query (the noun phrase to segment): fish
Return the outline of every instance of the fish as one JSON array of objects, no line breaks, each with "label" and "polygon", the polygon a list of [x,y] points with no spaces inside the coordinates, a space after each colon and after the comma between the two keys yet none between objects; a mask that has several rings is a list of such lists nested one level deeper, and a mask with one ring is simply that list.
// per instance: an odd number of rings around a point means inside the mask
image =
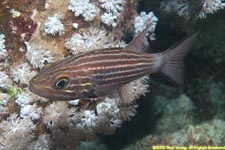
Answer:
[{"label": "fish", "polygon": [[[101,98],[108,95],[114,91],[118,91],[131,82],[149,74],[156,73],[162,73],[167,76],[176,83],[182,85],[183,83],[183,60],[195,41],[198,33],[193,33],[185,38],[177,44],[160,53],[147,53],[145,52],[148,47],[148,40],[146,36],[149,26],[147,26],[144,31],[137,36],[124,48],[110,48],[90,51],[79,54],[51,64],[48,66],[43,68],[36,76],[32,78],[29,84],[29,90],[37,95],[54,100],[72,100],[82,98]],[[119,94],[122,99],[124,94]]]}]

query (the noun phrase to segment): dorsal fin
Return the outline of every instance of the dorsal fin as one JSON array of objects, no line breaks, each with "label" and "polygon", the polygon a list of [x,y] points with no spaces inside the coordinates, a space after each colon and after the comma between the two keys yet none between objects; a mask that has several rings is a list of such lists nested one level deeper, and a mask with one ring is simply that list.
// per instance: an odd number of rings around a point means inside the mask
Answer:
[{"label": "dorsal fin", "polygon": [[149,46],[149,43],[147,38],[146,35],[148,32],[151,25],[151,23],[149,23],[144,30],[135,37],[133,39],[126,47],[126,48],[141,52],[143,52],[147,50]]}]

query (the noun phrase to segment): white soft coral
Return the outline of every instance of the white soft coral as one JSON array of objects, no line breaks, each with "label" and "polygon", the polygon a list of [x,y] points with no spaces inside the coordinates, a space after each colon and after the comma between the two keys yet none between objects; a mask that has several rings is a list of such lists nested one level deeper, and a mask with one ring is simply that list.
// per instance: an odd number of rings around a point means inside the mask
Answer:
[{"label": "white soft coral", "polygon": [[53,55],[53,53],[52,52],[47,50],[40,45],[31,45],[27,42],[25,42],[25,43],[27,47],[27,49],[26,56],[28,60],[34,69],[38,69],[38,68],[40,69],[44,67],[45,63],[51,63],[55,61]]},{"label": "white soft coral", "polygon": [[79,129],[87,132],[94,131],[92,130],[96,127],[96,123],[98,119],[98,116],[96,116],[95,112],[91,110],[83,110],[80,112],[74,112],[73,117],[69,119],[69,121],[71,124],[71,126],[75,125],[77,129]]},{"label": "white soft coral", "polygon": [[3,71],[0,71],[0,78],[1,76],[0,81],[0,88],[9,89],[12,85],[12,81],[7,73]]},{"label": "white soft coral", "polygon": [[118,26],[117,25],[117,18],[119,18],[112,13],[104,13],[101,17],[101,21],[105,24],[109,26],[112,25],[114,27]]},{"label": "white soft coral", "polygon": [[206,18],[206,14],[212,14],[217,11],[221,9],[225,8],[225,1],[223,0],[205,0],[203,4],[203,6],[201,12],[199,13],[199,17],[202,18]]},{"label": "white soft coral", "polygon": [[72,11],[72,13],[73,11],[75,16],[79,16],[82,15],[84,17],[85,21],[90,21],[94,20],[95,16],[96,18],[97,12],[97,7],[93,4],[88,1],[90,0],[70,0],[70,5],[69,3],[68,9]]},{"label": "white soft coral", "polygon": [[60,14],[55,14],[54,16],[48,17],[44,24],[44,31],[49,34],[55,35],[57,34],[62,35],[64,32],[64,26],[60,20],[61,16]]},{"label": "white soft coral", "polygon": [[[115,14],[119,12],[117,11],[119,11],[123,9],[122,5],[124,2],[124,0],[99,0],[100,4],[100,6],[105,9],[106,9],[107,12],[113,12]],[[118,15],[120,14],[116,14]]]},{"label": "white soft coral", "polygon": [[42,108],[37,106],[38,105],[35,104],[31,105],[26,105],[20,109],[20,117],[22,118],[29,117],[32,119],[30,120],[35,120],[40,119],[42,112]]},{"label": "white soft coral", "polygon": [[28,85],[30,80],[32,79],[30,78],[33,78],[36,73],[34,70],[33,72],[29,64],[27,63],[22,63],[18,65],[13,67],[14,68],[11,68],[10,72],[11,76],[15,82],[19,83],[20,84],[24,84]]},{"label": "white soft coral", "polygon": [[15,100],[16,103],[21,107],[23,107],[29,104],[34,101],[32,97],[29,93],[25,92],[21,92],[23,93],[18,94]]},{"label": "white soft coral", "polygon": [[151,40],[155,40],[154,33],[155,29],[158,19],[153,13],[154,12],[149,12],[148,14],[145,12],[141,12],[139,16],[135,17],[134,23],[135,31],[135,35],[137,35],[141,32],[146,28],[146,25],[151,24],[149,28],[150,34],[150,36],[149,34]]},{"label": "white soft coral", "polygon": [[108,98],[106,97],[104,101],[98,104],[96,107],[97,114],[100,116],[107,115],[112,116],[116,116],[120,110],[119,109],[117,104],[116,101],[120,101],[118,99]]},{"label": "white soft coral", "polygon": [[175,12],[180,16],[182,16],[188,19],[193,16],[196,18],[206,18],[207,13],[208,14],[212,14],[221,9],[224,9],[225,7],[225,1],[223,0],[202,0],[198,1],[180,0],[163,0],[161,3],[161,8],[163,9],[167,12]]},{"label": "white soft coral", "polygon": [[82,52],[86,52],[91,50],[103,48],[105,46],[106,46],[107,39],[106,38],[106,33],[105,31],[91,28],[89,32],[87,33],[81,33],[83,34],[76,33],[69,39],[66,40],[65,44],[64,44],[66,48],[70,50],[70,52],[74,55],[78,54]]},{"label": "white soft coral", "polygon": [[51,130],[56,129],[59,127],[63,127],[66,126],[68,115],[69,109],[67,107],[68,105],[66,103],[57,101],[58,102],[54,102],[46,107],[44,111],[43,117],[43,121],[44,125],[46,125],[47,128]]},{"label": "white soft coral", "polygon": [[15,149],[27,149],[27,147],[35,138],[35,133],[36,127],[29,117],[23,118],[24,119],[19,118],[16,114],[12,114],[6,119],[8,120],[3,120],[0,125],[1,132],[0,143],[0,149],[4,149],[8,150]]},{"label": "white soft coral", "polygon": [[0,60],[6,58],[8,55],[7,50],[5,48],[5,38],[4,34],[0,34]]},{"label": "white soft coral", "polygon": [[105,10],[104,14],[101,17],[101,21],[105,24],[109,26],[112,25],[110,26],[116,27],[118,22],[118,19],[120,15],[120,13],[123,9],[123,6],[122,6],[124,2],[124,0],[102,0],[98,1],[100,2],[100,7],[104,8]]},{"label": "white soft coral", "polygon": [[38,136],[38,138],[34,143],[33,149],[36,150],[49,150],[50,148],[49,143],[48,139],[49,141],[50,135],[46,134],[42,134]]},{"label": "white soft coral", "polygon": [[9,101],[10,97],[8,94],[4,93],[0,93],[0,114],[3,114],[7,112],[8,110],[8,108],[6,107]]}]

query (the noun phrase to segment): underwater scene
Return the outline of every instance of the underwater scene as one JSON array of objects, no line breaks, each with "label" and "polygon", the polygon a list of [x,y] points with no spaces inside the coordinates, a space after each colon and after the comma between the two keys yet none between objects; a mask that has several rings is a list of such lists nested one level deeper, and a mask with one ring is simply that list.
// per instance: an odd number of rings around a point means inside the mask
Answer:
[{"label": "underwater scene", "polygon": [[225,150],[225,144],[225,0],[219,0],[66,0],[0,0],[0,150],[168,150]]}]

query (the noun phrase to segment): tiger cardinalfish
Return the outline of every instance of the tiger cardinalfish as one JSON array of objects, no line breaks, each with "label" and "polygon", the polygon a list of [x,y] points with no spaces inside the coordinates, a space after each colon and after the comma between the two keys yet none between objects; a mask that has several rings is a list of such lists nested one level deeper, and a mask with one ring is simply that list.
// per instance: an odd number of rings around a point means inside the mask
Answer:
[{"label": "tiger cardinalfish", "polygon": [[150,74],[159,72],[164,74],[177,83],[182,85],[183,79],[183,59],[192,46],[196,38],[197,33],[191,35],[186,38],[176,46],[168,49],[160,53],[145,53],[143,52],[148,45],[146,34],[148,32],[149,26],[147,26],[146,29],[130,42],[126,48],[112,48],[99,50],[95,50],[73,56],[52,64],[49,66],[42,69],[30,82],[29,90],[37,94],[37,95],[51,99],[58,100],[71,100],[79,98],[98,98],[106,96],[116,90],[121,99],[125,99],[124,96],[127,93],[120,92],[125,88],[127,84],[143,76]]}]

